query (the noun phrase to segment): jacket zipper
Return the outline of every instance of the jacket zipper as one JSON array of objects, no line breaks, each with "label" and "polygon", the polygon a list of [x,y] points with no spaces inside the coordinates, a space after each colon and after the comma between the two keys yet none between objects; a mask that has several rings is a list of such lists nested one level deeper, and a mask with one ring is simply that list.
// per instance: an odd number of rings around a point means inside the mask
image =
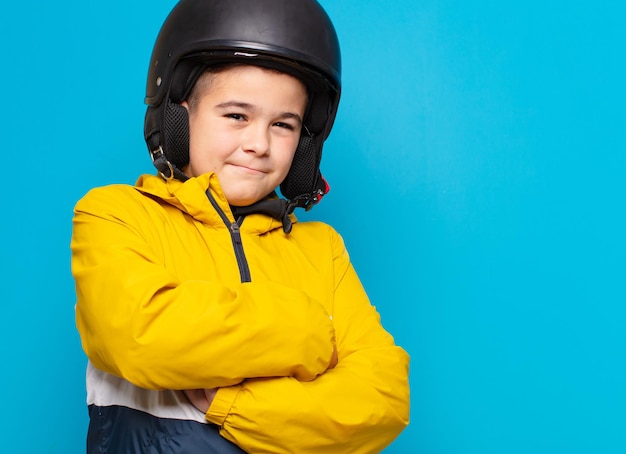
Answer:
[{"label": "jacket zipper", "polygon": [[[241,283],[251,282],[251,276],[246,256],[243,247],[240,230],[240,225],[237,221],[231,222],[221,208],[217,203],[208,189],[206,192],[208,199],[227,227],[230,234],[238,267],[240,274]],[[240,222],[244,219],[240,218]]]}]

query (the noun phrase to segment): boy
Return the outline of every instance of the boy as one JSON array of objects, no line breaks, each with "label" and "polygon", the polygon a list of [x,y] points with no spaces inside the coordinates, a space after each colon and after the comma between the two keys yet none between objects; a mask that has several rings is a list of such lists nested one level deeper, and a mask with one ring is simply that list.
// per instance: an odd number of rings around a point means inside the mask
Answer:
[{"label": "boy", "polygon": [[[297,223],[292,213],[296,207],[311,208],[328,190],[319,170],[322,145],[332,127],[341,91],[339,49],[333,25],[319,4],[313,0],[181,0],[164,23],[154,49],[148,79],[145,136],[158,176],[141,176],[135,186],[116,185],[92,190],[76,205],[72,243],[72,267],[77,289],[77,324],[88,359],[87,384],[90,419],[87,452],[126,453],[166,452],[171,453],[375,453],[388,446],[408,423],[408,357],[383,328],[354,271],[339,235],[330,226],[315,222]],[[284,199],[275,194],[279,185]]]}]

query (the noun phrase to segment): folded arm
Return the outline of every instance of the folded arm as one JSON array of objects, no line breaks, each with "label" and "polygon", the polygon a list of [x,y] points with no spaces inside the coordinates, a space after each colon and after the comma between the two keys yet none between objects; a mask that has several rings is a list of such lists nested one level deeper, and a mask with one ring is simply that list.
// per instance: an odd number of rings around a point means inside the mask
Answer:
[{"label": "folded arm", "polygon": [[336,272],[343,273],[335,292],[333,319],[337,336],[338,362],[335,368],[328,370],[313,381],[304,382],[292,377],[247,380],[239,385],[218,389],[206,416],[208,420],[221,426],[223,436],[250,452],[287,453],[370,453],[379,452],[393,441],[408,423],[409,414],[408,357],[405,351],[395,345],[393,339],[381,326],[379,315],[371,305],[346,255],[338,254]]},{"label": "folded arm", "polygon": [[[86,197],[76,206],[72,242],[72,269],[76,282],[77,297],[76,316],[83,347],[95,367],[125,379],[138,386],[151,389],[191,389],[229,386],[251,377],[293,376],[310,381],[327,369],[333,352],[334,328],[324,307],[299,290],[271,282],[228,285],[208,280],[180,280],[153,246],[154,240],[146,229],[155,219],[142,217],[142,206],[133,207],[134,200],[97,193]],[[276,329],[285,335],[276,337]]]}]

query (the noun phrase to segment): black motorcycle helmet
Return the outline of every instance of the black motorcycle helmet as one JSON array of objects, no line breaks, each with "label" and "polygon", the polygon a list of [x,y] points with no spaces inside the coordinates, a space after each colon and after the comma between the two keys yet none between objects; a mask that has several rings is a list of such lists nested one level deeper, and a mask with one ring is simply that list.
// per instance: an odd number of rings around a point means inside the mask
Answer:
[{"label": "black motorcycle helmet", "polygon": [[159,32],[152,54],[148,76],[145,102],[148,106],[145,120],[144,135],[155,166],[163,177],[185,180],[187,176],[180,170],[189,163],[189,123],[187,110],[179,104],[186,99],[200,74],[207,68],[232,63],[241,63],[276,69],[295,76],[304,82],[308,89],[309,101],[300,140],[290,171],[280,187],[282,193],[290,202],[292,212],[294,207],[311,208],[329,189],[319,170],[323,144],[333,125],[340,97],[341,85],[340,77],[341,67],[339,44],[334,26],[320,4],[314,0],[181,0],[170,13]]}]

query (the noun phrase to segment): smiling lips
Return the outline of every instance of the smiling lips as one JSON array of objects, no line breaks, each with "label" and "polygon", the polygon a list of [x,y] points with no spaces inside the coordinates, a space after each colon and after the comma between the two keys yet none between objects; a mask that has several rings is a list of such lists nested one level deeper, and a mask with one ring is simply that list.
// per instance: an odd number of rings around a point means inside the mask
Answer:
[{"label": "smiling lips", "polygon": [[256,167],[243,164],[233,163],[229,163],[229,165],[242,169],[245,171],[256,174],[260,173],[264,174],[269,172],[269,169],[263,168],[258,168]]}]

